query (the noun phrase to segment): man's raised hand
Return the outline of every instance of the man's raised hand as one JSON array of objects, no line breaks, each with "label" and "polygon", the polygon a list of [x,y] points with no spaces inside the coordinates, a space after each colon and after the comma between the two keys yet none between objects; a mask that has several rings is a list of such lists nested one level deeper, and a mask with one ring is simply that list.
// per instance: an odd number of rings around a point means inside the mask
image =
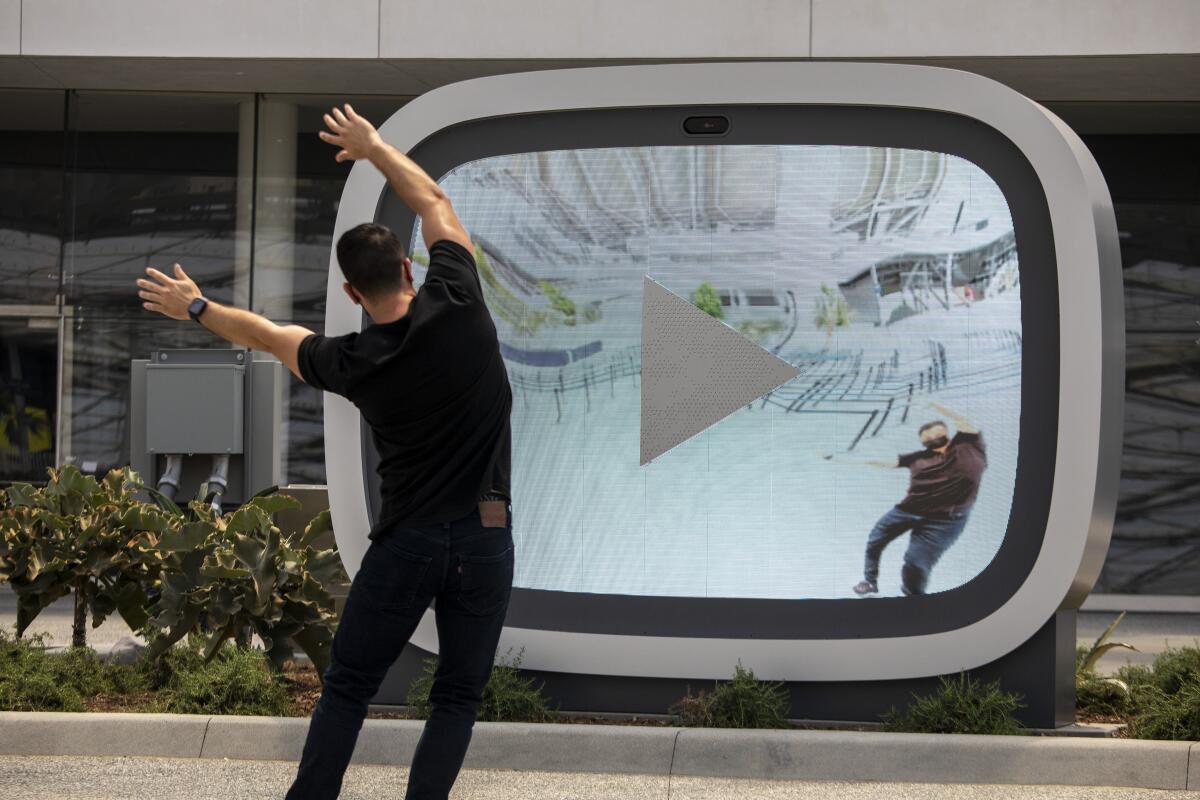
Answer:
[{"label": "man's raised hand", "polygon": [[336,107],[322,117],[330,131],[320,131],[318,135],[324,141],[341,148],[335,157],[336,161],[369,159],[373,151],[384,143],[373,125],[367,120],[356,113],[349,104],[344,104],[344,112]]},{"label": "man's raised hand", "polygon": [[138,295],[143,301],[143,307],[177,320],[185,320],[189,318],[188,305],[202,294],[194,282],[177,262],[173,267],[175,279],[152,267],[146,268],[146,273],[151,279],[139,279],[135,282],[139,288]]}]

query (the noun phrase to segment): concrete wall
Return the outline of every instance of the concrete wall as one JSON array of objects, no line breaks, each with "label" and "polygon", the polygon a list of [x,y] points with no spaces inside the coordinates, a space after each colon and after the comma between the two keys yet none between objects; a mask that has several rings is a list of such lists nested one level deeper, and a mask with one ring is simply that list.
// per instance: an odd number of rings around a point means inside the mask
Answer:
[{"label": "concrete wall", "polygon": [[151,57],[375,58],[378,54],[379,0],[339,0],[335,3],[305,0],[117,0],[22,0],[20,54],[34,55]]},{"label": "concrete wall", "polygon": [[1193,0],[910,0],[813,0],[811,56],[820,58],[998,56],[1164,54],[1200,52],[1200,2]]},{"label": "concrete wall", "polygon": [[1032,97],[1046,102],[1200,102],[1200,0],[587,0],[282,0],[0,0],[0,87],[416,95],[443,84],[482,75],[571,66],[708,59],[871,59],[933,64],[969,70],[995,78]]},{"label": "concrete wall", "polygon": [[0,0],[0,55],[17,54],[21,52],[21,43],[20,39],[22,27],[21,20],[21,0]]},{"label": "concrete wall", "polygon": [[337,3],[308,0],[223,0],[0,0],[0,53],[26,56],[218,58],[473,59],[834,57],[841,58],[1154,54],[1200,53],[1200,4],[1194,0],[800,0],[749,0],[699,3],[694,0],[451,0],[341,0]]}]

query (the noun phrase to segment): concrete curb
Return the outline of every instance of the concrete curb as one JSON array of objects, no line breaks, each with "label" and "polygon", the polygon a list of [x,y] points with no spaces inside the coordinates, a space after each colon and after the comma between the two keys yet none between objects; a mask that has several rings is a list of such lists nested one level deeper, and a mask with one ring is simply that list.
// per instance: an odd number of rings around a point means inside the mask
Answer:
[{"label": "concrete curb", "polygon": [[[764,731],[685,729],[680,732],[672,773],[680,775],[786,779],[894,781],[902,782],[1117,786],[1162,789],[1189,789],[1189,756],[1193,743],[1020,736],[939,735],[829,731]],[[1200,781],[1193,781],[1190,788],[1200,788]]]},{"label": "concrete curb", "polygon": [[[478,723],[464,768],[730,777],[737,778],[1101,786],[1200,790],[1200,764],[1189,763],[1193,743],[1057,737],[933,735],[846,731],[696,729],[575,724]],[[0,753],[17,755],[156,756],[298,761],[309,719],[291,718],[114,713],[0,712]],[[418,720],[366,720],[358,741],[354,762],[407,767],[424,724]]]},{"label": "concrete curb", "polygon": [[124,755],[174,757],[200,757],[210,717],[197,715],[42,712],[0,712],[0,753],[15,755],[76,755],[97,756]]}]

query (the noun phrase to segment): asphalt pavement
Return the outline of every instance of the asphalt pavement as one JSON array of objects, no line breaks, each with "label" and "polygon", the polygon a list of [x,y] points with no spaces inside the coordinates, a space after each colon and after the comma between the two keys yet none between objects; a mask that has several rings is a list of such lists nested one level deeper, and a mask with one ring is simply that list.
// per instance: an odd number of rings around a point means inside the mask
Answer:
[{"label": "asphalt pavement", "polygon": [[[1194,800],[1195,792],[1093,787],[912,784],[864,782],[744,780],[703,777],[492,770],[462,770],[450,800],[757,800],[991,800],[999,799],[1032,800]],[[0,758],[0,797],[28,800],[124,800],[128,798],[169,797],[173,800],[254,800],[283,797],[296,771],[292,762],[199,759],[46,757],[4,756]],[[402,767],[351,765],[340,796],[344,800],[395,800],[403,796],[408,770]]]}]

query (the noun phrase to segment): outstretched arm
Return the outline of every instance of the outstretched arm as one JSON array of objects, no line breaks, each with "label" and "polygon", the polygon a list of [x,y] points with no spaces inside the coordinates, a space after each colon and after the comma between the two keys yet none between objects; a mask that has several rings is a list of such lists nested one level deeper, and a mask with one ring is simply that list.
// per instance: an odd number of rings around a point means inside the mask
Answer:
[{"label": "outstretched arm", "polygon": [[865,459],[851,458],[840,454],[826,453],[820,453],[821,457],[827,460],[837,463],[844,463],[869,466],[881,468],[895,468],[899,466],[899,461],[898,457],[894,457],[890,460],[874,459]]},{"label": "outstretched arm", "polygon": [[[227,306],[208,300],[206,308],[199,316],[200,322],[213,333],[235,344],[271,353],[301,379],[297,359],[300,342],[313,332],[299,325],[279,325],[253,312]],[[143,301],[144,308],[178,320],[188,320],[188,305],[202,294],[194,281],[187,275],[179,264],[174,264],[174,279],[152,267],[145,270],[150,279],[137,279],[138,295]]]},{"label": "outstretched arm", "polygon": [[367,159],[384,174],[390,185],[404,203],[420,217],[424,241],[428,247],[440,239],[448,239],[473,252],[471,241],[455,212],[448,197],[441,188],[423,169],[395,147],[385,142],[371,123],[356,113],[349,104],[345,104],[344,111],[335,107],[323,118],[330,131],[321,131],[319,135],[322,140],[341,148],[335,157],[337,161]]},{"label": "outstretched arm", "polygon": [[929,405],[940,413],[950,418],[954,423],[957,430],[964,433],[978,433],[979,429],[975,426],[966,418],[960,414],[946,407],[931,401]]}]

